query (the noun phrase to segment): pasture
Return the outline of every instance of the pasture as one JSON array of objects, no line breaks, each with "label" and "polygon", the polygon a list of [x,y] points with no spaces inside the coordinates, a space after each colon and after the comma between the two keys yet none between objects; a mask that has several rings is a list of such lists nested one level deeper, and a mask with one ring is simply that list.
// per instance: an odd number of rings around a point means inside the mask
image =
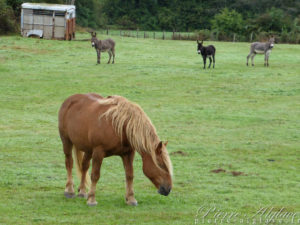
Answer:
[{"label": "pasture", "polygon": [[[179,224],[194,224],[198,209],[202,206],[214,206],[222,212],[238,212],[238,218],[251,217],[262,207],[274,207],[278,212],[283,206],[287,212],[298,213],[295,218],[300,219],[300,175],[299,171],[300,157],[300,45],[276,45],[270,55],[270,68],[263,67],[263,56],[255,56],[255,67],[246,67],[246,57],[249,52],[249,43],[204,42],[204,46],[212,43],[216,48],[216,69],[203,70],[202,56],[197,54],[195,41],[175,41],[112,37],[116,42],[116,63],[107,65],[108,53],[102,53],[101,64],[96,66],[96,53],[89,41],[58,41],[22,38],[18,36],[0,37],[0,224]],[[96,193],[97,207],[87,207],[85,198],[66,199],[63,194],[66,180],[64,157],[57,127],[57,114],[62,102],[71,94],[94,92],[104,95],[121,95],[139,104],[151,119],[161,139],[169,141],[168,149],[174,168],[174,188],[168,197],[159,195],[150,181],[143,175],[141,158],[137,153],[134,162],[135,175],[134,182],[135,196],[139,205],[133,208],[125,204],[125,177],[121,159],[117,156],[104,159]],[[77,34],[78,39],[90,38],[90,34]],[[76,189],[79,183],[73,168]],[[196,224],[212,224],[207,220],[203,223],[199,220]],[[222,168],[219,173],[210,171]],[[101,40],[108,37],[100,34]]]}]

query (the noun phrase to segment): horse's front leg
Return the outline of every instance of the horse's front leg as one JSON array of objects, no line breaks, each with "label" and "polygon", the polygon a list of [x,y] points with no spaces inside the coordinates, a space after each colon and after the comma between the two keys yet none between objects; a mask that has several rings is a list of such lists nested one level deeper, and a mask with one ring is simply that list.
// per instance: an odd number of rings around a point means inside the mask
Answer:
[{"label": "horse's front leg", "polygon": [[98,205],[95,199],[95,197],[96,185],[100,177],[100,170],[102,162],[104,157],[103,150],[101,147],[96,147],[98,148],[93,149],[92,161],[92,165],[91,182],[91,186],[88,195],[87,205],[92,206]]},{"label": "horse's front leg", "polygon": [[101,53],[100,50],[97,49],[96,52],[97,50],[97,64],[100,64]]},{"label": "horse's front leg", "polygon": [[132,151],[127,154],[122,156],[123,163],[125,171],[126,179],[126,194],[125,198],[126,200],[126,204],[134,206],[138,205],[137,204],[137,202],[134,196],[133,183],[133,177],[134,179],[133,170],[133,161],[135,153],[136,152]]}]

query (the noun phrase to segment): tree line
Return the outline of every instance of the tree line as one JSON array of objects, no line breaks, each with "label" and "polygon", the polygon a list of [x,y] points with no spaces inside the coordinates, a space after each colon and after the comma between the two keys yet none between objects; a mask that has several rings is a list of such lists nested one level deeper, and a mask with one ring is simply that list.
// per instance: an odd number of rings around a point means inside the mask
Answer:
[{"label": "tree line", "polygon": [[[83,27],[89,27],[95,29],[99,28],[122,29],[157,30],[189,32],[194,32],[199,34],[199,36],[207,39],[213,36],[216,40],[231,40],[233,35],[237,36],[239,40],[245,41],[273,34],[278,36],[282,42],[287,42],[300,43],[300,0],[188,0],[76,0],[77,24]],[[16,32],[19,28],[20,6],[26,0],[0,0],[0,33]],[[47,0],[46,3],[55,3],[64,4],[65,0]],[[33,2],[45,2],[45,0],[36,0]]]}]

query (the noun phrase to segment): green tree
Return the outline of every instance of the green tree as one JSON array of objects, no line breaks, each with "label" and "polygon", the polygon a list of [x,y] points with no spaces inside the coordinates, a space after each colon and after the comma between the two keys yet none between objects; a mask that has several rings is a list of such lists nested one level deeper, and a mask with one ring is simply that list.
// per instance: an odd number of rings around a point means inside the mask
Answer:
[{"label": "green tree", "polygon": [[217,30],[226,34],[241,33],[244,27],[244,22],[241,14],[237,12],[234,10],[229,10],[228,8],[224,8],[220,13],[214,16],[214,18],[211,22],[212,26],[213,29]]},{"label": "green tree", "polygon": [[4,34],[12,32],[16,32],[18,29],[18,27],[16,23],[16,19],[15,18],[13,9],[9,6],[7,5],[5,0],[0,0],[0,34]]}]

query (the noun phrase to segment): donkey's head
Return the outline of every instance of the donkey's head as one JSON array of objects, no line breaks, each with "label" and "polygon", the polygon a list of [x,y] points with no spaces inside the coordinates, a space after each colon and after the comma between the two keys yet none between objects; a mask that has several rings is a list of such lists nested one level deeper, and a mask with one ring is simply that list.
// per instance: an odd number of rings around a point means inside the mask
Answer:
[{"label": "donkey's head", "polygon": [[198,54],[201,54],[201,50],[203,47],[203,40],[200,42],[198,39],[197,42],[198,46],[197,44],[197,50]]},{"label": "donkey's head", "polygon": [[275,37],[273,36],[271,36],[270,40],[269,38],[270,48],[273,48],[274,46],[275,41]]},{"label": "donkey's head", "polygon": [[143,160],[143,171],[145,175],[149,178],[156,187],[158,191],[159,194],[167,196],[170,192],[172,188],[172,165],[166,148],[167,144],[167,142],[163,143],[160,141],[156,148],[155,153],[155,161],[157,162],[153,162],[152,156],[148,154],[144,154],[142,158]]},{"label": "donkey's head", "polygon": [[92,47],[95,47],[97,40],[96,36],[96,32],[94,33],[95,32],[91,32],[91,43]]}]

